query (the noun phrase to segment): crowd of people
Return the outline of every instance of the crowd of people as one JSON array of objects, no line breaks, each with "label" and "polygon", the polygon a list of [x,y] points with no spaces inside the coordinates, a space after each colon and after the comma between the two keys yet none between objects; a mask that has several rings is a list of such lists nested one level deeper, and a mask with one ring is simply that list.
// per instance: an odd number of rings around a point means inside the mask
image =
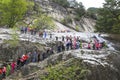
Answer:
[{"label": "crowd of people", "polygon": [[[58,53],[65,51],[79,49],[84,49],[95,50],[99,50],[103,48],[106,48],[107,46],[105,42],[104,41],[102,42],[100,42],[94,35],[93,39],[92,37],[90,41],[86,41],[80,38],[82,37],[78,36],[61,36],[60,39],[62,40],[59,40],[59,37],[56,36],[55,39],[56,45],[53,46],[55,47],[50,47],[46,49],[44,50],[46,51],[33,50],[35,51],[24,53],[26,54],[22,54],[22,56],[20,56],[15,60],[11,61],[13,62],[8,62],[3,64],[1,68],[0,66],[0,80],[5,79],[5,77],[11,75],[13,73],[14,73],[15,70],[17,70],[21,69],[21,67],[31,62],[38,62],[43,60],[53,54],[54,54],[54,51]],[[25,34],[29,31],[31,31],[27,28],[21,28],[21,33],[25,33]],[[31,32],[32,36],[34,34],[36,34],[36,30],[32,30],[32,32]],[[45,38],[46,37],[46,33],[44,33]],[[52,38],[52,35],[50,35],[50,38]]]},{"label": "crowd of people", "polygon": [[36,35],[36,34],[38,31],[38,29],[36,28],[25,27],[21,27],[20,30],[20,31],[23,35],[23,32],[25,34],[29,32],[30,33],[32,34],[30,35]]},{"label": "crowd of people", "polygon": [[17,70],[20,70],[23,66],[28,64],[32,62],[34,62],[32,63],[38,62],[43,60],[54,53],[52,49],[51,48],[47,48],[47,49],[44,50],[46,51],[39,51],[37,50],[23,54],[21,55],[23,56],[19,56],[17,59],[10,62],[7,62],[3,63],[3,64],[0,68],[0,80],[4,80],[6,77],[7,76],[11,75],[13,73]]},{"label": "crowd of people", "polygon": [[[103,48],[106,48],[107,46],[105,42],[106,41],[101,42],[94,36],[95,37],[91,38],[92,39],[88,42],[82,39],[79,38],[81,37],[77,37],[73,36],[75,37],[69,36],[65,36],[67,37],[62,36],[61,40],[62,38],[61,43],[59,43],[57,47],[57,51],[60,52],[66,50],[79,49],[84,49],[95,50],[99,50]],[[56,40],[57,42],[58,38],[56,35]]]},{"label": "crowd of people", "polygon": [[14,73],[15,70],[18,70],[23,66],[31,62],[38,62],[43,60],[53,54],[55,50],[57,53],[64,51],[72,50],[77,49],[88,49],[95,50],[99,50],[106,47],[106,46],[105,42],[100,43],[98,39],[97,41],[97,38],[94,38],[94,40],[89,42],[84,41],[82,40],[78,37],[73,37],[69,36],[71,37],[65,36],[67,37],[62,36],[61,39],[63,40],[59,41],[58,42],[58,37],[56,37],[56,45],[54,47],[45,49],[45,51],[37,51],[37,50],[35,51],[26,53],[21,56],[18,57],[17,60],[13,60],[12,62],[5,64],[7,63],[3,64],[3,65],[0,69],[0,77],[1,79],[5,79],[5,77],[10,75],[10,74]]}]

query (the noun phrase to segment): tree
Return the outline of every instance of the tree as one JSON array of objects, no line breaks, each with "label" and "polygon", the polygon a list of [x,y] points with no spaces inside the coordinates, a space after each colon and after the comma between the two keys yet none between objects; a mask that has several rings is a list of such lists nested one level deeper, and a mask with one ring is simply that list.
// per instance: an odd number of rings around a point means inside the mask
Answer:
[{"label": "tree", "polygon": [[12,28],[14,27],[16,23],[22,19],[27,10],[27,5],[28,5],[26,0],[0,0],[0,17],[1,15],[0,20],[2,23],[0,24],[7,25],[7,27]]},{"label": "tree", "polygon": [[19,45],[19,37],[17,31],[17,27],[13,27],[12,29],[12,33],[11,38],[10,40],[4,40],[4,43],[6,43],[10,45],[10,47],[15,47]]},{"label": "tree", "polygon": [[93,19],[97,20],[97,18],[98,8],[92,7],[88,8],[87,11],[86,16],[87,16]]},{"label": "tree", "polygon": [[41,30],[48,29],[54,28],[54,26],[55,26],[52,19],[52,18],[45,14],[42,14],[40,15],[33,20],[33,27],[39,29],[37,30],[43,29]]},{"label": "tree", "polygon": [[74,8],[78,7],[78,2],[75,0],[68,0],[69,3],[71,8],[73,7]]},{"label": "tree", "polygon": [[84,6],[81,2],[79,4],[78,2],[76,9],[75,7],[76,17],[75,19],[79,21],[81,17],[85,15],[86,14]]},{"label": "tree", "polygon": [[46,69],[46,70],[48,74],[46,76],[45,74],[39,75],[40,79],[43,80],[86,80],[86,78],[87,74],[91,71],[89,70],[84,66],[82,65],[80,60],[78,59],[74,59],[70,60],[71,61],[64,63],[66,62],[59,62],[59,64],[54,65],[50,64],[52,65],[47,68]]},{"label": "tree", "polygon": [[109,33],[120,33],[120,1],[118,0],[104,0],[106,1],[103,8],[100,8],[98,12],[98,19],[96,25],[96,27],[97,31]]},{"label": "tree", "polygon": [[66,8],[67,7],[69,7],[69,2],[66,0],[50,0]]}]

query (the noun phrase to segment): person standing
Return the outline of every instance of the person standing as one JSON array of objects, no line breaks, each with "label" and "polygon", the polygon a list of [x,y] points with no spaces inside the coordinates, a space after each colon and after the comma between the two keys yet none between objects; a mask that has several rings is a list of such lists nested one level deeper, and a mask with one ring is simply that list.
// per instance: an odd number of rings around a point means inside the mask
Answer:
[{"label": "person standing", "polygon": [[65,47],[63,42],[61,45],[62,51],[65,51]]},{"label": "person standing", "polygon": [[52,39],[52,33],[50,33],[50,39]]},{"label": "person standing", "polygon": [[0,67],[0,80],[2,80],[2,73],[3,73],[2,69],[3,69],[1,65]]},{"label": "person standing", "polygon": [[69,40],[67,40],[66,43],[66,50],[68,51],[69,50],[69,46],[70,46]]},{"label": "person standing", "polygon": [[82,49],[82,40],[80,40],[80,49]]},{"label": "person standing", "polygon": [[37,62],[38,60],[38,53],[35,51],[34,51],[32,56],[33,56],[32,62]]},{"label": "person standing", "polygon": [[14,72],[16,66],[16,62],[14,60],[11,64],[11,73],[15,73]]},{"label": "person standing", "polygon": [[64,36],[62,36],[62,41],[64,41]]},{"label": "person standing", "polygon": [[95,44],[96,50],[99,50],[99,42],[96,42]]},{"label": "person standing", "polygon": [[71,50],[73,47],[73,43],[72,45],[73,41],[72,43],[72,38],[70,38],[70,44],[69,42],[70,48]]},{"label": "person standing", "polygon": [[17,60],[17,69],[20,69],[21,65],[21,60],[20,59],[22,58],[18,57]]},{"label": "person standing", "polygon": [[58,41],[58,37],[56,35],[56,41]]},{"label": "person standing", "polygon": [[10,75],[11,67],[9,62],[6,67],[7,73],[6,71],[6,76],[9,76]]},{"label": "person standing", "polygon": [[24,32],[24,28],[22,27],[20,29],[22,35]]},{"label": "person standing", "polygon": [[57,44],[57,53],[61,52],[61,45],[59,41]]},{"label": "person standing", "polygon": [[43,35],[43,39],[46,39],[47,35],[46,31],[44,31]]},{"label": "person standing", "polygon": [[24,31],[26,35],[28,28],[26,26]]},{"label": "person standing", "polygon": [[73,44],[73,48],[76,49],[77,44],[75,39],[74,38]]},{"label": "person standing", "polygon": [[91,49],[91,45],[89,41],[88,45],[88,49]]},{"label": "person standing", "polygon": [[28,58],[26,62],[27,64],[31,62],[32,60],[32,52],[28,52],[27,54]]},{"label": "person standing", "polygon": [[4,65],[2,71],[2,80],[6,78],[6,65]]}]

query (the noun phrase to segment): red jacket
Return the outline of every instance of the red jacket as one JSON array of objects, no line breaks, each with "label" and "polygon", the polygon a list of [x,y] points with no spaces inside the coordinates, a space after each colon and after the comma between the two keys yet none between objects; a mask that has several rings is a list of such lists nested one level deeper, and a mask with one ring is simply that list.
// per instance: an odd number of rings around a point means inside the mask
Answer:
[{"label": "red jacket", "polygon": [[24,55],[22,58],[24,61],[28,59],[28,55]]},{"label": "red jacket", "polygon": [[0,74],[4,73],[3,72],[1,68],[0,70]]}]

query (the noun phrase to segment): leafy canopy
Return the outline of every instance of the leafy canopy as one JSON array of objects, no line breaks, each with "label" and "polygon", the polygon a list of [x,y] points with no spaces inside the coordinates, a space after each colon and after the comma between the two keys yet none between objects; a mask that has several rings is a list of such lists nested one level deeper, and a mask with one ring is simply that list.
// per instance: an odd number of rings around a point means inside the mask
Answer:
[{"label": "leafy canopy", "polygon": [[66,0],[50,0],[66,8],[67,7],[69,7],[69,2]]},{"label": "leafy canopy", "polygon": [[2,25],[8,25],[6,26],[11,28],[14,27],[16,23],[22,19],[27,10],[27,7],[28,5],[26,0],[0,0],[0,21]]},{"label": "leafy canopy", "polygon": [[99,8],[91,7],[87,9],[86,16],[87,16],[93,19],[97,20],[97,15]]},{"label": "leafy canopy", "polygon": [[86,77],[85,77],[90,71],[86,68],[84,68],[86,67],[82,65],[80,60],[78,59],[74,59],[70,61],[69,59],[69,62],[61,62],[58,64],[54,66],[55,65],[50,65],[53,67],[49,67],[45,70],[49,72],[46,72],[49,74],[45,75],[41,75],[40,78],[42,80],[86,80]]},{"label": "leafy canopy", "polygon": [[103,8],[100,8],[98,12],[98,18],[96,26],[97,31],[109,33],[120,33],[120,1],[118,0],[104,0],[106,1]]},{"label": "leafy canopy", "polygon": [[40,30],[40,29],[44,30],[45,29],[51,29],[55,27],[53,26],[55,26],[53,21],[52,18],[45,14],[42,14],[40,15],[36,18],[34,19],[32,23],[34,29],[35,28],[36,28]]}]

